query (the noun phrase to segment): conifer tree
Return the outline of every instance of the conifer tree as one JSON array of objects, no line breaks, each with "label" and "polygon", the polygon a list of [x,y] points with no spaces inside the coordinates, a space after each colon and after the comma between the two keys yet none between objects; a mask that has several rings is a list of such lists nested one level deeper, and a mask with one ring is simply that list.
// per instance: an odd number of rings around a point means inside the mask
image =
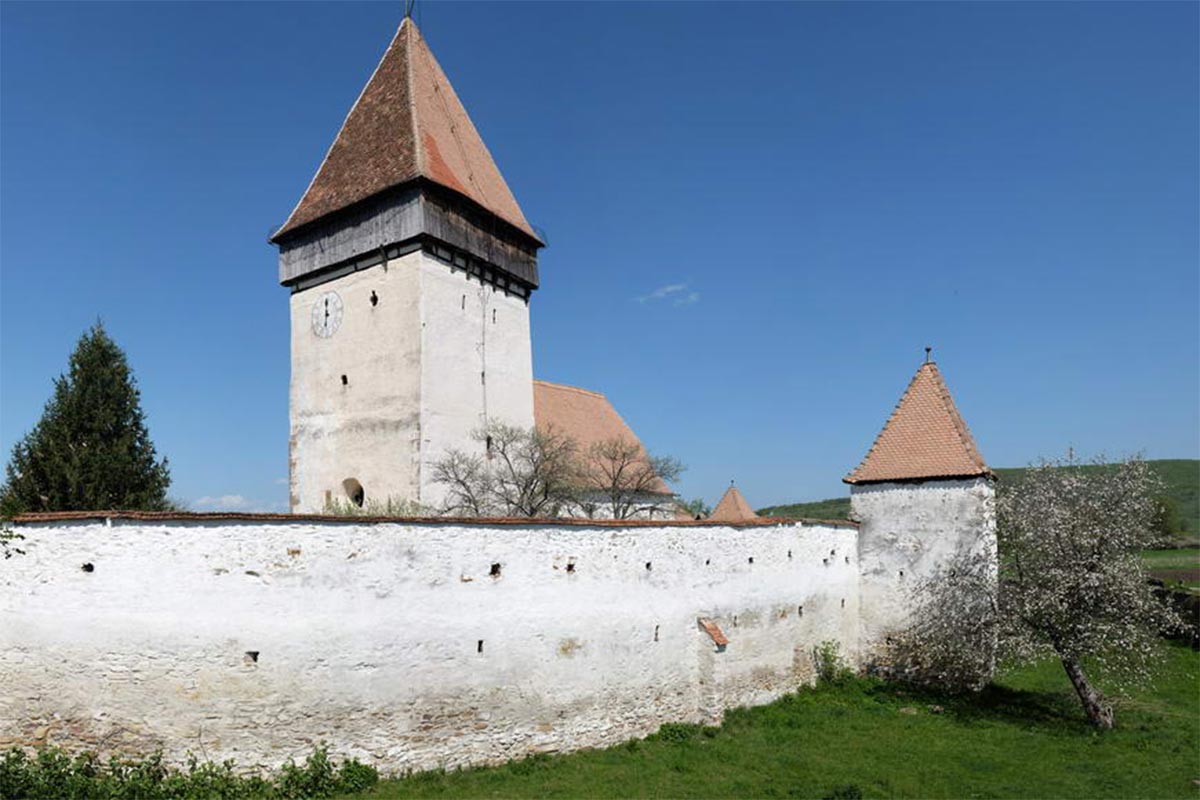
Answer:
[{"label": "conifer tree", "polygon": [[69,360],[68,372],[55,380],[54,392],[36,426],[15,445],[0,495],[0,515],[7,516],[22,512],[82,510],[164,510],[171,507],[166,494],[170,481],[167,459],[158,460],[140,405],[140,395],[125,355],[99,322],[81,336]]}]

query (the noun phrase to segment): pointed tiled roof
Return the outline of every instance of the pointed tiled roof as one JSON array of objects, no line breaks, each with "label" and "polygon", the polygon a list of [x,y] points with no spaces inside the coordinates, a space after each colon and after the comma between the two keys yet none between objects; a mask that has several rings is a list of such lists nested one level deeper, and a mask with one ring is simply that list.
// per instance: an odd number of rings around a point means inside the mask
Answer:
[{"label": "pointed tiled roof", "polygon": [[978,476],[992,474],[979,452],[965,423],[959,413],[936,365],[927,361],[917,372],[866,456],[856,469],[843,479],[847,484]]},{"label": "pointed tiled roof", "polygon": [[712,521],[735,522],[752,520],[758,518],[750,506],[736,486],[732,485],[727,490],[712,513],[707,518]]},{"label": "pointed tiled roof", "polygon": [[312,181],[285,223],[272,237],[273,242],[301,226],[413,179],[424,178],[461,194],[538,240],[455,92],[411,18],[405,19],[351,110]]}]

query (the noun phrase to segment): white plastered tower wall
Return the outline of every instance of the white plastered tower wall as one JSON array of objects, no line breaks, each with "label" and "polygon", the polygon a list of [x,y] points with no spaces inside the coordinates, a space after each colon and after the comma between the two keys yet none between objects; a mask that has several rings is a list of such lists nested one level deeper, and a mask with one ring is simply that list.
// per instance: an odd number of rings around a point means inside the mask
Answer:
[{"label": "white plastered tower wall", "polygon": [[851,517],[859,522],[858,557],[860,572],[860,651],[875,656],[884,655],[891,635],[907,626],[914,601],[911,589],[924,578],[931,576],[951,558],[964,553],[989,555],[994,562],[997,553],[995,522],[994,487],[990,478],[981,476],[963,479],[876,483],[851,486]]},{"label": "white plastered tower wall", "polygon": [[[298,513],[320,512],[330,500],[350,502],[345,481],[354,480],[363,488],[365,502],[412,501],[435,509],[442,501],[442,488],[433,480],[434,465],[450,448],[482,447],[470,435],[491,419],[526,428],[533,426],[531,346],[527,300],[504,292],[419,250],[359,272],[354,272],[291,295],[292,352],[290,458],[291,509]],[[334,291],[341,302],[341,325],[329,336],[318,336],[312,325],[313,307]]]}]

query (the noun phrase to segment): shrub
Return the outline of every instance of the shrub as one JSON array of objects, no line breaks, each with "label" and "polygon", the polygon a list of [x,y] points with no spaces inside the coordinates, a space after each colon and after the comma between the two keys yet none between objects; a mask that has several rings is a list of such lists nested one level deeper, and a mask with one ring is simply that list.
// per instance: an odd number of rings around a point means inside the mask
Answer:
[{"label": "shrub", "polygon": [[32,757],[15,747],[0,757],[0,797],[27,800],[47,800],[97,798],[136,798],[140,800],[162,800],[178,798],[206,798],[282,800],[329,797],[367,790],[379,780],[374,768],[351,759],[336,765],[330,760],[324,747],[318,747],[300,767],[290,762],[271,778],[238,774],[233,761],[200,763],[192,757],[184,770],[168,766],[159,752],[139,760],[124,760],[114,757],[105,763],[90,751],[73,756],[58,748],[42,748]]},{"label": "shrub", "polygon": [[840,685],[852,678],[853,674],[842,657],[840,651],[840,645],[837,641],[828,640],[821,642],[814,650],[814,661],[819,682],[835,685]]}]

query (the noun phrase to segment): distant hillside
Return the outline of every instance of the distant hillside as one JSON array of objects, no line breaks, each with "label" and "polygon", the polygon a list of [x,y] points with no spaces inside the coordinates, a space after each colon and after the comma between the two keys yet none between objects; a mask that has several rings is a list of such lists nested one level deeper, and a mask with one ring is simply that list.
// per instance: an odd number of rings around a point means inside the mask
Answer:
[{"label": "distant hillside", "polygon": [[[1184,534],[1193,538],[1200,530],[1200,460],[1156,460],[1148,462],[1167,488],[1165,494],[1177,503]],[[821,519],[845,519],[850,513],[849,496],[808,502],[772,506],[757,510],[758,514],[765,516],[802,517]],[[1018,483],[1026,468],[997,468],[996,471],[1002,483]]]}]

